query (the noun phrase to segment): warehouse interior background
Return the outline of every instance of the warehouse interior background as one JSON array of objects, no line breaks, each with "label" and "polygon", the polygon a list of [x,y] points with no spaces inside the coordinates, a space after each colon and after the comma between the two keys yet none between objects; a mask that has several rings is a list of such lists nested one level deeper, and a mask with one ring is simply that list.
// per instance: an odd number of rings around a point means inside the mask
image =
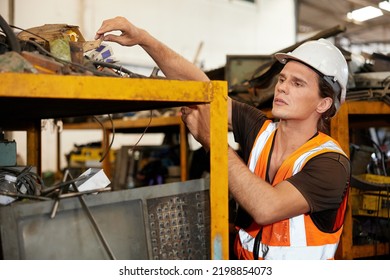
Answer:
[{"label": "warehouse interior background", "polygon": [[[364,58],[359,54],[376,52],[387,54],[390,50],[390,11],[382,10],[383,15],[361,23],[347,18],[347,14],[353,10],[368,6],[378,7],[379,0],[348,0],[344,1],[330,0],[326,1],[306,0],[259,0],[255,1],[241,0],[172,0],[163,2],[155,0],[129,2],[124,0],[113,0],[107,10],[106,1],[74,0],[65,2],[45,0],[33,1],[23,0],[1,1],[0,6],[3,17],[16,26],[24,29],[49,24],[62,23],[79,26],[82,33],[87,40],[91,40],[104,19],[119,16],[125,16],[135,24],[145,29],[179,53],[208,72],[225,65],[227,55],[269,55],[306,39],[322,31],[338,27],[344,31],[331,38],[346,50],[351,51],[355,56],[356,61],[361,62]],[[114,57],[120,63],[138,73],[149,75],[155,65],[140,47],[127,48],[112,43]],[[51,155],[55,152],[56,128],[51,119],[43,123],[43,170],[56,170],[56,159]],[[70,152],[81,131],[66,130],[62,135],[61,151]],[[135,143],[141,135],[118,135],[112,147],[117,148],[126,143]],[[18,144],[18,152],[22,160],[26,154],[24,132],[13,132]],[[78,143],[98,141],[101,137],[101,131],[86,131]],[[141,139],[145,145],[162,142],[163,134],[146,135]],[[199,144],[190,137],[190,143],[193,150],[199,148]],[[66,157],[60,159],[62,168],[66,166]]]},{"label": "warehouse interior background", "polygon": [[[162,2],[155,0],[129,2],[124,0],[113,0],[108,10],[105,1],[75,0],[64,2],[45,0],[34,1],[22,0],[0,2],[0,9],[3,17],[16,26],[25,29],[47,24],[62,23],[79,26],[82,33],[86,39],[91,40],[104,19],[119,16],[125,16],[135,24],[145,29],[179,53],[205,70],[209,71],[226,65],[226,55],[269,55],[308,38],[316,33],[339,26],[346,30],[330,40],[337,40],[339,45],[355,54],[357,61],[364,59],[359,56],[362,52],[370,54],[374,52],[388,53],[390,49],[390,12],[382,9],[383,15],[364,22],[359,22],[348,19],[347,14],[353,10],[367,6],[378,6],[379,1],[349,0],[345,1],[285,0],[259,0],[255,1],[241,0],[193,0],[179,1],[171,0]],[[147,55],[138,47],[128,48],[112,44],[114,57],[122,64],[139,73],[149,75],[155,65]],[[42,166],[44,171],[56,170],[55,150],[55,125],[50,119],[44,123],[43,135],[43,159]],[[68,130],[63,133],[61,151],[70,152],[80,132]],[[118,135],[112,147],[117,148],[124,144],[135,143],[141,135]],[[100,131],[86,131],[78,143],[99,141],[101,135]],[[14,132],[21,158],[26,157],[24,132]],[[142,140],[145,145],[162,142],[163,134],[147,135]],[[199,148],[198,143],[189,138],[193,149]],[[61,168],[66,166],[66,158],[61,157]]]},{"label": "warehouse interior background", "polygon": [[[48,24],[65,24],[78,26],[86,40],[93,40],[96,31],[100,26],[103,20],[117,16],[124,16],[136,25],[145,29],[157,38],[217,79],[229,79],[225,76],[220,74],[220,70],[227,70],[228,63],[233,63],[237,57],[252,58],[267,60],[273,53],[290,48],[296,44],[319,34],[323,34],[340,47],[350,60],[350,70],[357,72],[363,68],[369,72],[379,72],[383,80],[383,75],[390,76],[390,56],[390,5],[389,1],[371,0],[214,0],[147,0],[139,1],[113,0],[109,2],[101,0],[71,0],[67,1],[39,0],[2,0],[0,4],[0,14],[18,31]],[[42,120],[42,172],[58,172],[58,159],[62,170],[69,164],[65,155],[70,153],[76,145],[100,142],[104,136],[101,129],[62,129],[62,122],[54,119]],[[139,46],[130,48],[108,43],[117,62],[136,73],[148,76],[153,72],[155,64]],[[116,133],[112,148],[118,150],[122,147],[134,145],[146,146],[161,145],[166,139],[164,133],[138,133]],[[14,131],[7,135],[16,141],[21,164],[25,163],[27,148],[26,131]],[[388,127],[380,130],[369,129],[368,133],[377,140],[382,139],[384,149],[390,146],[390,131]],[[365,7],[371,7],[377,17],[363,21],[351,18],[352,12]],[[198,150],[201,146],[189,135],[189,146],[192,151]],[[362,235],[353,241],[373,243],[372,236]],[[149,112],[139,112],[135,115],[129,113],[129,118],[148,117]],[[373,152],[372,147],[365,152],[352,145],[362,157]],[[61,131],[60,152],[59,159],[57,157],[58,130]],[[378,124],[388,125],[387,114]],[[234,146],[232,135],[229,134],[229,143]],[[390,149],[387,149],[385,159],[390,157]],[[385,213],[386,208],[381,215],[389,217],[389,213]],[[380,226],[388,225],[387,218]],[[363,221],[362,227],[367,226]]]},{"label": "warehouse interior background", "polygon": [[[217,68],[225,64],[227,54],[267,54],[295,43],[296,37],[295,2],[291,0],[281,0],[271,1],[263,0],[252,3],[247,1],[213,0],[160,1],[156,0],[138,1],[113,0],[107,9],[107,1],[80,0],[72,0],[67,2],[44,0],[35,1],[21,0],[1,1],[1,11],[9,20],[11,12],[13,25],[23,28],[30,28],[45,24],[62,23],[79,26],[82,34],[88,40],[93,40],[96,31],[100,26],[103,20],[117,16],[125,16],[135,24],[145,29],[189,60],[195,61],[206,70]],[[114,57],[122,64],[139,73],[150,75],[155,65],[145,53],[138,46],[131,49],[112,44]],[[43,155],[42,170],[54,170],[56,166],[56,159],[52,156],[56,150],[56,133],[47,121],[47,127],[43,131]],[[101,131],[89,131],[82,134],[80,138],[80,131],[67,131],[63,133],[61,151],[72,151],[74,139],[80,139],[77,144],[93,141],[100,141]],[[112,147],[117,148],[125,143],[129,144],[137,142],[140,135],[118,135]],[[23,159],[26,153],[24,131],[14,135],[18,145],[19,153]],[[145,135],[142,141],[144,145],[162,142],[162,134]],[[62,156],[61,161],[62,168],[66,165],[66,159]],[[197,142],[192,141],[195,150],[198,146]],[[12,8],[8,3],[13,3]]]}]

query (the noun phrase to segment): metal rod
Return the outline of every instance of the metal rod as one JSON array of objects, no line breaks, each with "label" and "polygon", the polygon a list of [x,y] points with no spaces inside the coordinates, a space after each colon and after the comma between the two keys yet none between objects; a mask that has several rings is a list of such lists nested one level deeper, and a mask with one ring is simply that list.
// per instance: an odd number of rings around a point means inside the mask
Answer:
[{"label": "metal rod", "polygon": [[[106,251],[111,259],[114,260],[116,259],[104,236],[100,229],[91,212],[84,199],[83,194],[77,197],[79,198],[80,202],[88,217],[97,233]],[[74,182],[71,183],[71,184],[76,191],[79,192],[78,188]],[[72,177],[70,173],[69,176],[72,180]]]},{"label": "metal rod", "polygon": [[98,193],[103,192],[111,191],[112,190],[111,187],[107,187],[102,189],[97,189],[88,191],[78,192],[72,192],[64,194],[59,195],[58,198],[62,199],[64,198],[68,198],[80,196],[86,194]]},{"label": "metal rod", "polygon": [[46,201],[48,200],[52,200],[51,198],[39,196],[31,195],[22,194],[11,192],[0,191],[0,195],[8,196],[13,197],[20,198],[24,198],[40,200]]},{"label": "metal rod", "polygon": [[[53,220],[54,217],[55,219],[56,213],[58,209],[60,198],[59,198],[62,193],[63,189],[64,188],[60,188],[58,192],[57,198],[56,198],[54,203],[53,206],[52,211],[50,216]],[[64,183],[69,174],[69,170],[67,169],[66,168],[62,182]]]},{"label": "metal rod", "polygon": [[[94,218],[87,205],[83,196],[83,195],[79,196],[78,197],[87,215],[94,227],[100,239],[108,254],[112,260],[115,260],[115,257],[108,244],[104,236]],[[77,188],[76,186],[73,187]]]},{"label": "metal rod", "polygon": [[[69,181],[64,181],[59,184],[55,185],[51,187],[46,188],[42,190],[41,191],[42,194],[48,194],[48,193],[56,190],[61,188],[68,187],[70,183],[76,182],[83,179],[90,177],[90,175],[81,175],[75,179],[67,180]],[[66,176],[63,177],[66,178]]]}]

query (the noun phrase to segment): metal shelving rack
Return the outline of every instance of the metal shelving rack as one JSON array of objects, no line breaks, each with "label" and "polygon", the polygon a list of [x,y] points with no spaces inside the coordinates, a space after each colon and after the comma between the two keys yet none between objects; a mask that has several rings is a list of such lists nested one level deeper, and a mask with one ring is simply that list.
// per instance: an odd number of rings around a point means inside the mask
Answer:
[{"label": "metal shelving rack", "polygon": [[[187,134],[188,132],[185,125],[182,121],[180,116],[169,116],[167,117],[154,117],[150,120],[149,118],[129,119],[117,119],[113,120],[113,124],[117,133],[131,133],[140,129],[144,129],[145,127],[149,127],[148,131],[153,129],[163,133],[168,127],[173,127],[178,129],[180,140],[180,163],[181,169],[180,180],[184,181],[188,180],[188,138]],[[80,130],[101,129],[101,126],[95,122],[93,123],[83,122],[81,123],[67,123],[63,124],[63,129]],[[109,152],[101,164],[108,177],[112,175]],[[111,122],[107,121],[101,123],[105,126],[104,133],[109,138],[112,133]],[[57,170],[61,170],[59,158],[60,154],[60,145],[61,133],[58,133],[57,154]]]},{"label": "metal shelving rack", "polygon": [[36,166],[39,174],[41,170],[41,120],[46,119],[114,113],[174,107],[195,104],[210,104],[210,166],[211,170],[210,181],[210,197],[211,259],[229,259],[228,222],[227,133],[227,84],[223,81],[200,82],[196,81],[181,81],[161,79],[141,79],[86,76],[74,76],[16,73],[0,73],[0,99],[1,103],[0,118],[0,126],[4,130],[22,130],[27,132],[27,164]]},{"label": "metal shelving rack", "polygon": [[[337,140],[345,152],[349,155],[350,141],[349,136],[350,128],[354,125],[358,125],[359,127],[378,126],[390,126],[390,117],[390,106],[383,102],[379,101],[351,101],[343,104],[336,116],[332,119],[331,128],[331,136]],[[361,258],[389,254],[390,250],[389,242],[385,243],[370,244],[364,245],[357,245],[353,244],[353,231],[352,200],[352,193],[350,190],[348,206],[345,219],[344,228],[337,254],[337,258],[342,259],[350,259]],[[352,117],[358,117],[358,120],[352,121]]]}]

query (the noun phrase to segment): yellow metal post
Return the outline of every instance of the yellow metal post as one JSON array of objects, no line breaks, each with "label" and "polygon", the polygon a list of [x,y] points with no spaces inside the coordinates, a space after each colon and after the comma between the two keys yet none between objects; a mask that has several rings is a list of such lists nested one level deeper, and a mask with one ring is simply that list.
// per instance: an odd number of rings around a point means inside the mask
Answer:
[{"label": "yellow metal post", "polygon": [[38,174],[40,175],[42,171],[41,168],[41,161],[42,157],[41,152],[41,120],[34,120],[29,123],[29,124],[26,131],[27,131],[27,163],[28,165],[36,167],[37,173]]},{"label": "yellow metal post", "polygon": [[211,258],[217,260],[229,258],[228,211],[228,183],[227,152],[228,147],[227,136],[228,129],[227,116],[227,87],[225,83],[210,83],[213,93],[212,100],[210,104],[210,192],[211,226]]}]

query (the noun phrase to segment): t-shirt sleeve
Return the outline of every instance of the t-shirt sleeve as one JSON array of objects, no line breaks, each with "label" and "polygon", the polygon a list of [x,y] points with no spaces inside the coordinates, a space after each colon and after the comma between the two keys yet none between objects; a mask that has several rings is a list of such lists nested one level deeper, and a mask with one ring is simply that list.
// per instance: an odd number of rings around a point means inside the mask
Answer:
[{"label": "t-shirt sleeve", "polygon": [[350,175],[350,162],[346,157],[338,153],[328,152],[317,156],[308,161],[301,171],[289,178],[287,180],[295,186],[302,194],[310,205],[311,213],[332,209],[337,209],[342,201],[348,187]]},{"label": "t-shirt sleeve", "polygon": [[243,147],[242,153],[243,159],[246,163],[248,161],[251,150],[256,139],[258,133],[267,118],[263,112],[255,107],[238,101],[233,99],[232,102],[232,122],[234,139],[238,143],[241,148]]}]

